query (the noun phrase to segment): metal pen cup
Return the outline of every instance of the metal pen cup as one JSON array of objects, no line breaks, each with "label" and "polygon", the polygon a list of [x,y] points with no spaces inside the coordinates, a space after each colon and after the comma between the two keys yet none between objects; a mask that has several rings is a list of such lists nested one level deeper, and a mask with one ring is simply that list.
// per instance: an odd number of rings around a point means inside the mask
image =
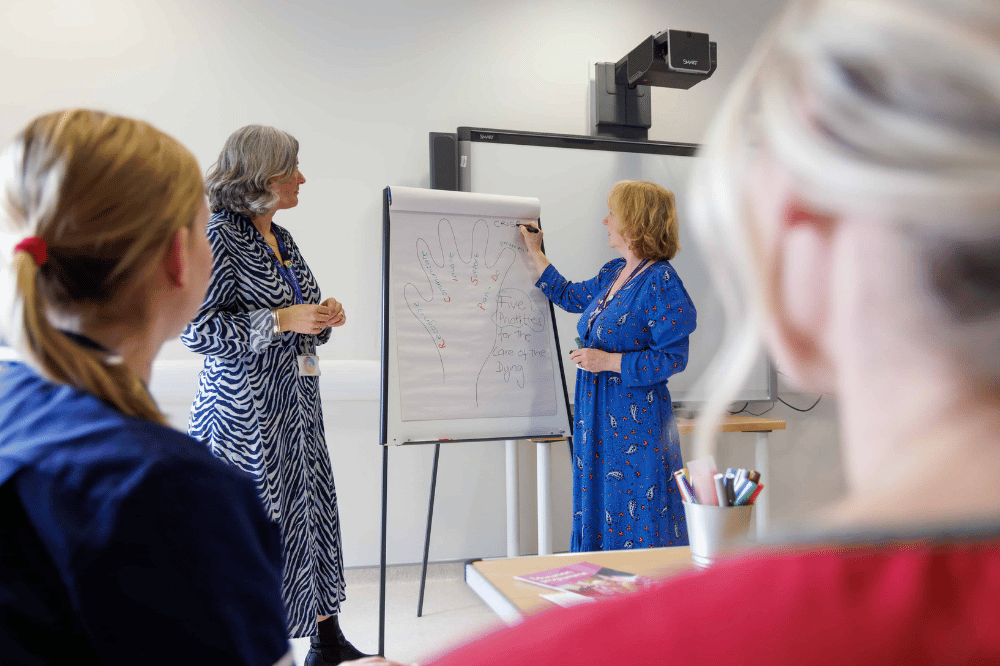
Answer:
[{"label": "metal pen cup", "polygon": [[687,523],[692,561],[695,566],[701,568],[708,568],[721,556],[732,550],[734,546],[745,539],[748,533],[753,506],[725,507],[695,504],[683,502]]}]

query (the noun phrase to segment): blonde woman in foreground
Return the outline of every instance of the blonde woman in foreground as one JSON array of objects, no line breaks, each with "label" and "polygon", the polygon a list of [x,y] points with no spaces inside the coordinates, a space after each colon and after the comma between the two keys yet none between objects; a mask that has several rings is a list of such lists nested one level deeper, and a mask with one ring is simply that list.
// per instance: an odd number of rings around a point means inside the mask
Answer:
[{"label": "blonde woman in foreground", "polygon": [[280,591],[280,543],[257,498],[253,482],[216,461],[199,442],[169,427],[147,390],[152,364],[162,344],[180,333],[203,300],[213,257],[206,236],[207,213],[198,166],[193,156],[175,140],[143,122],[90,111],[74,110],[40,116],[27,125],[4,154],[1,211],[5,228],[2,338],[18,347],[23,361],[0,367],[0,643],[0,662],[22,664],[291,664]]},{"label": "blonde woman in foreground", "polygon": [[[669,581],[649,592],[547,614],[463,647],[435,662],[442,666],[486,664],[968,664],[1000,661],[1000,256],[1000,6],[994,0],[830,0],[793,4],[738,80],[713,127],[693,190],[693,222],[728,289],[746,285],[731,301],[748,304],[745,312],[732,313],[741,334],[724,359],[733,371],[746,369],[762,337],[784,371],[804,388],[837,395],[849,491],[844,500],[813,520],[810,533]],[[712,388],[731,389],[742,378],[717,375]],[[728,403],[731,392],[717,396],[716,406]]]}]

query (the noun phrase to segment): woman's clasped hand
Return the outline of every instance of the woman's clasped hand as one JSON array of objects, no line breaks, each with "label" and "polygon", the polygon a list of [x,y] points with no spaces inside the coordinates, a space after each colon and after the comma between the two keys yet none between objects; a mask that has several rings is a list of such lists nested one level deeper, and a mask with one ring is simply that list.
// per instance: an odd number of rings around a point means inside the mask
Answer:
[{"label": "woman's clasped hand", "polygon": [[327,328],[343,326],[346,322],[346,314],[341,304],[333,298],[328,298],[321,305],[305,304],[294,305],[278,310],[280,332],[290,331],[303,334],[316,334]]}]

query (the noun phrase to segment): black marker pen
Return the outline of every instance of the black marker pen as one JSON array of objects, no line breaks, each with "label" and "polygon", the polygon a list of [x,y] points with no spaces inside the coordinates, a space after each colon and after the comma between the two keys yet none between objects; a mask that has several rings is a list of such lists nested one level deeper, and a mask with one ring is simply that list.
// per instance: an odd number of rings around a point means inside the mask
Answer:
[{"label": "black marker pen", "polygon": [[517,227],[523,226],[527,228],[530,233],[538,233],[539,231],[538,227],[527,225],[529,224],[521,223],[516,223]]}]

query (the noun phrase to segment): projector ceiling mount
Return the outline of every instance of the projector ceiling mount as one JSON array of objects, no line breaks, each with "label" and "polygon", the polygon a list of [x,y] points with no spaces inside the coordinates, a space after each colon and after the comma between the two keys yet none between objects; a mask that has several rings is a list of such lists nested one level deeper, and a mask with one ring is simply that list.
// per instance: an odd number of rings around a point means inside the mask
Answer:
[{"label": "projector ceiling mount", "polygon": [[681,89],[688,89],[711,76],[716,71],[716,42],[710,41],[708,34],[676,30],[666,30],[647,38],[617,63],[597,63],[595,73],[596,135],[630,139],[646,139],[651,125],[650,87],[654,86]]}]

